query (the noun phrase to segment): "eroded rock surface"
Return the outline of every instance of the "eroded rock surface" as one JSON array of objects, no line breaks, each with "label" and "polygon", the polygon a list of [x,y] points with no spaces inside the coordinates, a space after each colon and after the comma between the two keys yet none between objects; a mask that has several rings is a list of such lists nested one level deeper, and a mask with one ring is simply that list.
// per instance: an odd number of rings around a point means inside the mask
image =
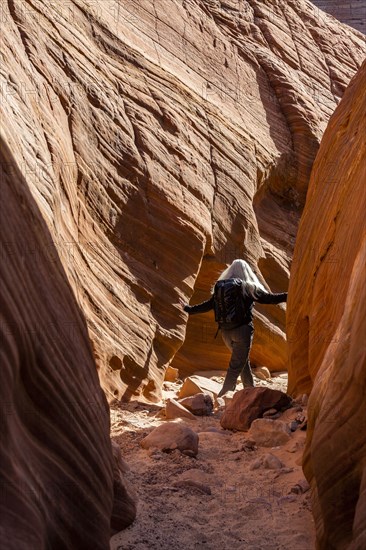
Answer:
[{"label": "eroded rock surface", "polygon": [[[261,271],[273,291],[286,290],[296,230],[310,171],[326,122],[362,60],[364,45],[358,34],[331,20],[320,21],[306,1],[244,1],[192,0],[188,2],[147,1],[131,2],[69,0],[64,2],[10,0],[2,5],[2,67],[3,117],[11,150],[47,223],[81,310],[85,313],[102,384],[109,398],[126,399],[138,394],[158,400],[165,370],[184,339],[187,319],[180,302],[205,298],[218,272],[236,257],[244,257]],[[174,362],[182,373],[196,370],[198,361],[202,369],[226,368],[228,356],[223,344],[212,340],[215,330],[211,315],[189,321],[186,343]],[[256,339],[252,353],[253,362],[278,371],[286,367],[285,306],[258,306]]]},{"label": "eroded rock surface", "polygon": [[324,17],[324,12],[331,15],[340,21],[353,27],[359,31],[365,34],[366,30],[366,0],[349,0],[346,2],[343,0],[311,0],[314,5],[319,9],[318,15],[319,19]]},{"label": "eroded rock surface", "polygon": [[250,387],[236,392],[226,408],[223,416],[221,420],[221,426],[225,429],[232,429],[244,431],[248,430],[254,420],[262,416],[264,412],[273,409],[278,411],[289,406],[291,401],[288,395],[280,391],[262,387]]},{"label": "eroded rock surface", "polygon": [[300,225],[292,270],[288,304],[288,327],[290,360],[289,375],[289,392],[295,394],[311,392],[308,405],[308,434],[304,462],[304,471],[312,489],[313,506],[319,549],[345,548],[354,550],[365,547],[366,519],[365,481],[366,433],[366,357],[365,342],[366,324],[365,293],[366,240],[365,223],[365,167],[366,149],[364,136],[366,69],[366,62],[352,81],[325,132],[312,173],[306,205]]},{"label": "eroded rock surface", "polygon": [[135,506],[126,489],[118,467],[114,460],[109,435],[109,415],[107,402],[99,383],[84,319],[78,307],[46,225],[20,171],[6,144],[0,140],[0,223],[1,251],[0,274],[0,300],[1,382],[0,386],[1,432],[2,436],[1,453],[0,547],[10,550],[92,548],[104,550],[108,547],[111,522],[114,529],[119,530],[131,523],[135,516]]}]

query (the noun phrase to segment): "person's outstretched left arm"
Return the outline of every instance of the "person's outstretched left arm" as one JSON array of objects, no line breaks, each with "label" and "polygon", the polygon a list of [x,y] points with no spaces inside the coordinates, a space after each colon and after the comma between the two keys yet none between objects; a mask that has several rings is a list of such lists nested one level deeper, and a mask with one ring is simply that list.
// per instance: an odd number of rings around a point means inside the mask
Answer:
[{"label": "person's outstretched left arm", "polygon": [[253,299],[257,302],[263,304],[278,304],[283,302],[287,302],[287,292],[281,293],[275,293],[265,292],[261,290],[257,290],[256,293],[256,297]]},{"label": "person's outstretched left arm", "polygon": [[187,304],[183,307],[184,311],[190,314],[204,313],[209,311],[213,309],[214,307],[214,296],[212,295],[210,299],[199,304],[192,306],[190,306]]}]

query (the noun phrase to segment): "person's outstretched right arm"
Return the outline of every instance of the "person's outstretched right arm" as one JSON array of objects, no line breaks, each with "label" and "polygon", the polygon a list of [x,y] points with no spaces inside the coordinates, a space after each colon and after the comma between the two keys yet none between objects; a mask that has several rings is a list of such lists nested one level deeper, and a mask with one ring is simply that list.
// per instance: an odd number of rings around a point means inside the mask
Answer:
[{"label": "person's outstretched right arm", "polygon": [[190,307],[187,303],[184,307],[183,310],[189,314],[205,313],[213,309],[214,307],[214,299],[213,294],[210,299],[206,301],[196,305]]}]

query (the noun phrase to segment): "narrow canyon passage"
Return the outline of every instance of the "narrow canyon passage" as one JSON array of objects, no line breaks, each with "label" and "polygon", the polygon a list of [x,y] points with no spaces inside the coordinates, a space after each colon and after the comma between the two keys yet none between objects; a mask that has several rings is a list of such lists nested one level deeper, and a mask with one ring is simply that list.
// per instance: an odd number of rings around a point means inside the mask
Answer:
[{"label": "narrow canyon passage", "polygon": [[[199,450],[196,459],[185,455],[177,449],[168,453],[155,450],[143,450],[139,442],[155,427],[167,422],[159,413],[159,406],[138,402],[132,402],[111,408],[112,438],[123,449],[123,455],[130,469],[126,476],[137,493],[138,501],[138,511],[136,520],[128,529],[115,535],[111,540],[111,550],[168,550],[175,548],[223,550],[231,548],[258,550],[312,550],[315,546],[314,526],[310,505],[310,491],[302,493],[297,482],[305,483],[300,464],[306,433],[298,429],[292,433],[290,442],[274,448],[266,447],[256,447],[252,450],[242,450],[249,434],[222,429],[220,425],[221,410],[217,411],[210,416],[198,417],[194,422],[185,418],[183,422],[199,434]],[[286,391],[287,376],[283,374],[271,379],[270,383],[256,379],[256,384]],[[181,387],[176,383],[165,383],[165,397],[173,397]],[[292,411],[288,409],[282,416]]]}]

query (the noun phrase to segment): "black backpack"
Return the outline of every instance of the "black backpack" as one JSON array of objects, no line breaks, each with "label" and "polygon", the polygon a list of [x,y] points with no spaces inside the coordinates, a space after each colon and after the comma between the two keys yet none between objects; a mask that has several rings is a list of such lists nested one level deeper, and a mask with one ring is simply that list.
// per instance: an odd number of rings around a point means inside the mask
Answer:
[{"label": "black backpack", "polygon": [[215,320],[221,329],[231,329],[236,328],[242,324],[245,317],[246,311],[243,293],[243,281],[239,277],[217,281],[214,288],[214,304]]}]

